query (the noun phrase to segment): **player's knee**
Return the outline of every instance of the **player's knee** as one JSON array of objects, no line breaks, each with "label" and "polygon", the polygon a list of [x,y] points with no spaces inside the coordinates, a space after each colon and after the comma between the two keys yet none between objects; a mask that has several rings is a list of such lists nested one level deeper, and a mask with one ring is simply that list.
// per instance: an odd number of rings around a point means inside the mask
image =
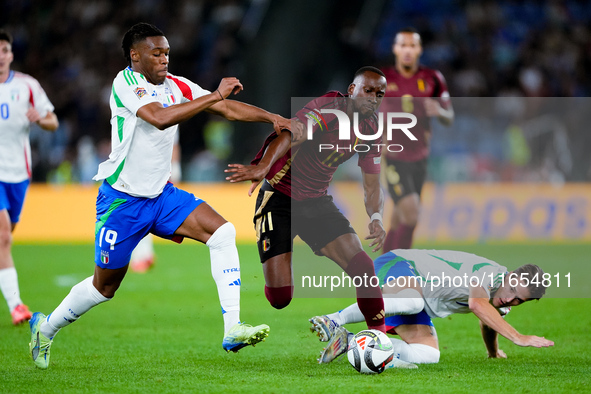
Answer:
[{"label": "player's knee", "polygon": [[229,244],[235,244],[236,230],[233,224],[229,222],[227,222],[222,225],[212,234],[210,238],[205,244],[211,249],[223,247]]},{"label": "player's knee", "polygon": [[0,248],[2,249],[6,249],[11,247],[12,241],[12,234],[9,228],[0,230]]},{"label": "player's knee", "polygon": [[276,309],[283,309],[289,305],[293,297],[293,286],[285,286],[276,288],[270,287],[265,286],[265,295],[270,304]]},{"label": "player's knee", "polygon": [[438,363],[440,358],[440,353],[439,349],[426,345],[422,344],[410,344],[414,357],[415,363],[425,364],[429,364]]}]

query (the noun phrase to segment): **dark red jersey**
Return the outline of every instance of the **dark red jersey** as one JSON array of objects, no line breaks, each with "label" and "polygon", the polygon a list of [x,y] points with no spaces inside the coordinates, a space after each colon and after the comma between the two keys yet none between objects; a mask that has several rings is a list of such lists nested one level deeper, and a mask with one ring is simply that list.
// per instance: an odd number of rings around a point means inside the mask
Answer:
[{"label": "dark red jersey", "polygon": [[[329,184],[338,166],[346,161],[358,152],[359,156],[358,163],[364,173],[376,174],[380,173],[380,162],[381,152],[378,146],[382,142],[381,138],[370,141],[358,140],[353,130],[353,119],[350,120],[351,129],[349,139],[339,140],[339,123],[336,114],[319,113],[321,109],[336,109],[346,113],[348,98],[340,92],[332,91],[306,104],[294,117],[312,128],[313,138],[304,142],[290,151],[275,163],[266,177],[270,184],[277,190],[299,201],[326,195]],[[359,133],[366,135],[376,135],[378,128],[378,119],[376,113],[366,120],[359,120]],[[272,133],[251,164],[257,164],[262,157],[267,146],[277,137]]]},{"label": "dark red jersey", "polygon": [[[388,144],[401,144],[404,149],[400,152],[387,152],[389,158],[396,160],[413,162],[427,158],[429,154],[429,145],[431,134],[431,119],[426,116],[423,98],[427,97],[436,98],[444,109],[448,109],[451,104],[448,89],[444,77],[439,71],[420,66],[417,71],[411,78],[405,78],[393,67],[382,70],[386,76],[387,82],[387,88],[385,96],[380,108],[380,112],[404,112],[413,113],[417,118],[417,125],[410,130],[418,141],[411,141],[404,133],[394,132]],[[388,99],[394,97],[399,99]]]}]

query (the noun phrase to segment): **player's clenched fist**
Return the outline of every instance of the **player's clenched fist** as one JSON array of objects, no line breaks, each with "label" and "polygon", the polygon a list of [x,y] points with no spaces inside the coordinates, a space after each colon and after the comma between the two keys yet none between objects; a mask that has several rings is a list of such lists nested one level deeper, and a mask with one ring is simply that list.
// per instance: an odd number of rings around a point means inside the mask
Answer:
[{"label": "player's clenched fist", "polygon": [[232,93],[236,94],[243,90],[243,86],[237,78],[233,77],[227,77],[222,79],[218,88],[218,91],[224,100],[226,98]]}]

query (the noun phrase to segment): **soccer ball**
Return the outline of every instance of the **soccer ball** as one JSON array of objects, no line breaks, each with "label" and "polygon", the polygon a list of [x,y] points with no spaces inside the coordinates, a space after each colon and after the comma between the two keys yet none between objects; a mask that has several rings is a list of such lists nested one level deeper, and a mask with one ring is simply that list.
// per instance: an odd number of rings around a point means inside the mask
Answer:
[{"label": "soccer ball", "polygon": [[383,372],[386,366],[394,357],[394,353],[391,341],[385,334],[377,330],[365,330],[361,331],[354,336],[349,343],[348,347],[347,356],[350,363],[358,372],[366,374],[378,374]]}]

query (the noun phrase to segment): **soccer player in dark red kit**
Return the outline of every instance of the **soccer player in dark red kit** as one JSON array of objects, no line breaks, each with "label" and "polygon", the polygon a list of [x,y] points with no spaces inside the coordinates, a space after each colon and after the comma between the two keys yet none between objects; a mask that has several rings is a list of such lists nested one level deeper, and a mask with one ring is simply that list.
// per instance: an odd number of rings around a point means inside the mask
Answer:
[{"label": "soccer player in dark red kit", "polygon": [[[380,139],[373,140],[361,147],[362,140],[353,133],[354,113],[358,114],[359,132],[365,135],[376,135],[378,128],[377,110],[385,93],[387,82],[382,71],[374,67],[363,67],[357,71],[346,95],[336,91],[332,91],[308,103],[296,115],[292,122],[292,130],[305,129],[311,119],[313,138],[309,140],[306,132],[294,133],[303,137],[291,142],[292,133],[284,131],[279,135],[271,134],[251,165],[230,164],[226,172],[234,173],[226,178],[229,182],[253,181],[249,196],[261,180],[265,179],[258,195],[254,219],[260,256],[266,281],[265,294],[272,306],[278,309],[286,307],[291,301],[293,294],[292,256],[293,240],[297,234],[316,254],[325,256],[337,263],[351,278],[375,275],[372,260],[363,249],[361,241],[348,221],[335,205],[327,189],[338,166],[359,152],[358,164],[362,170],[366,212],[370,218],[368,239],[373,239],[370,245],[376,251],[381,248],[385,234],[382,223],[383,195],[380,185]],[[359,305],[369,328],[385,331],[383,301],[379,287],[368,286],[356,288]],[[349,140],[339,140],[339,120],[336,114],[320,113],[326,109],[335,109],[348,116],[351,128]]]},{"label": "soccer player in dark red kit", "polygon": [[431,118],[436,117],[442,124],[449,126],[453,123],[454,114],[445,80],[441,72],[419,65],[419,59],[422,53],[421,37],[414,28],[404,28],[396,34],[392,48],[396,59],[394,66],[383,70],[388,82],[384,103],[381,112],[404,112],[413,113],[417,118],[417,125],[411,129],[418,141],[410,141],[401,133],[393,133],[393,139],[388,143],[401,144],[404,148],[399,152],[386,152],[386,177],[389,193],[395,204],[388,232],[383,247],[384,252],[395,249],[411,249],[414,230],[418,222],[421,190],[426,177],[431,135]]}]

